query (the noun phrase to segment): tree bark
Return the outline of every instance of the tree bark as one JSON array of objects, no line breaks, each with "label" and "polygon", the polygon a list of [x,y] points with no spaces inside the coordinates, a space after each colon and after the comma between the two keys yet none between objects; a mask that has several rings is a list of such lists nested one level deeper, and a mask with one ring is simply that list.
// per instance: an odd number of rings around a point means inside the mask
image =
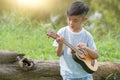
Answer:
[{"label": "tree bark", "polygon": [[[8,58],[2,58],[2,61],[0,57],[0,79],[1,80],[62,80],[61,75],[60,77],[60,72],[59,61],[46,61],[32,60],[28,59],[28,60],[25,58],[21,58],[18,60],[16,60],[16,59],[15,56],[18,57],[15,55],[13,58],[15,58],[15,59],[9,60],[11,61],[6,61],[6,59],[8,60],[11,59],[10,55],[6,57],[8,57]],[[120,80],[120,62],[99,62],[99,66],[97,71],[94,74],[93,72],[93,76],[94,80]],[[30,62],[31,65],[33,63],[29,61],[33,61],[34,65],[35,66],[29,67],[28,63]],[[3,57],[3,54],[1,55],[1,51],[0,54],[1,57],[2,55]],[[26,64],[21,66],[21,64],[24,64],[24,63]],[[26,62],[27,60],[28,62],[27,64]],[[13,54],[12,55],[13,57]],[[5,57],[7,56],[4,56]]]},{"label": "tree bark", "polygon": [[[34,59],[35,64],[34,68],[30,70],[22,70],[19,66],[19,65],[15,63],[13,64],[0,64],[0,80],[62,80],[61,75],[60,77],[59,66],[59,62],[57,61],[35,61]],[[101,62],[99,63],[99,67],[98,69],[93,75],[94,80],[119,80],[120,78],[120,63],[118,62]]]},{"label": "tree bark", "polygon": [[94,80],[120,80],[120,62],[99,62],[99,66],[97,71],[93,74]]},{"label": "tree bark", "polygon": [[61,78],[59,72],[59,65],[58,61],[40,61],[34,60],[35,65],[34,68],[33,68],[30,70],[25,70],[21,69],[21,67],[17,64],[16,63],[12,64],[0,64],[0,80],[61,80]]}]

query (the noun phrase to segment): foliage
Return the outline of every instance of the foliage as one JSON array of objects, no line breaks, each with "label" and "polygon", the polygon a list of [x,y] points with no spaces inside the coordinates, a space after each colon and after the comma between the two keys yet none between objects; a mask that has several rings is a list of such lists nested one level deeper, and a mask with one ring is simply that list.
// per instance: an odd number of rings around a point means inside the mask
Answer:
[{"label": "foliage", "polygon": [[[46,35],[44,28],[40,28],[42,27],[42,23],[40,22],[39,22],[36,24],[31,22],[31,20],[27,17],[29,16],[19,17],[18,16],[18,15],[11,14],[7,15],[7,14],[3,16],[2,19],[6,21],[2,22],[1,21],[0,28],[0,45],[1,43],[0,48],[2,50],[9,50],[17,52],[26,54],[27,57],[39,59],[43,60],[50,59],[57,59],[56,55],[55,57],[55,53],[54,49],[55,50],[52,46],[52,42],[53,40],[48,38]],[[5,17],[6,16],[8,17]]]},{"label": "foliage", "polygon": [[[0,3],[1,4],[0,11],[0,45],[0,49],[5,49],[14,51],[22,53],[25,53],[27,57],[29,57],[43,60],[50,59],[58,59],[58,58],[55,54],[55,48],[53,47],[52,46],[53,39],[47,37],[45,32],[46,32],[47,29],[51,29],[55,31],[64,26],[67,25],[66,22],[65,12],[69,4],[75,0],[64,0],[66,1],[60,0],[52,0],[52,6],[51,4],[48,10],[46,6],[44,10],[43,10],[41,6],[40,9],[24,9],[17,7],[16,8],[16,4],[12,5],[13,4],[12,2],[18,3],[14,0],[12,0],[9,4],[9,1],[7,0],[1,0]],[[119,61],[120,56],[119,52],[120,48],[120,29],[119,25],[120,25],[119,21],[120,17],[120,9],[119,0],[102,0],[104,1],[98,0],[81,0],[88,4],[90,8],[90,11],[88,15],[89,21],[83,25],[87,30],[91,32],[93,36],[98,49],[99,54],[100,56],[99,61]],[[51,15],[52,16],[57,19],[53,20],[51,19]],[[98,13],[100,14],[96,16],[96,13]],[[60,4],[58,5],[54,5],[58,3]],[[57,16],[58,18],[55,17]],[[9,5],[9,9],[8,7]]]},{"label": "foliage", "polygon": [[[25,53],[27,57],[43,60],[58,59],[57,55],[56,57],[55,49],[52,45],[53,41],[53,39],[47,37],[46,34],[46,30],[50,29],[56,31],[61,26],[66,26],[63,24],[58,25],[50,22],[46,22],[46,23],[36,21],[32,21],[29,16],[22,16],[17,13],[7,13],[5,12],[3,16],[0,16],[1,17],[0,32],[0,49],[3,50],[9,50],[21,53]],[[100,54],[99,62],[100,61],[118,61],[120,57],[119,51],[120,47],[119,48],[120,43],[115,43],[119,41],[118,40],[111,37],[111,33],[103,36],[102,35],[103,39],[101,37],[100,39],[95,35],[93,35],[98,49],[98,51]],[[53,26],[57,26],[59,27],[55,30]]]},{"label": "foliage", "polygon": [[110,32],[112,37],[116,38],[120,40],[120,35],[119,37],[120,31],[119,23],[120,25],[119,21],[120,17],[119,13],[120,15],[120,9],[119,0],[113,0],[115,1],[111,0],[107,0],[101,1],[99,0],[95,1],[97,0],[92,0],[91,3],[91,5],[90,5],[93,11],[97,11],[102,14],[102,15],[101,19],[99,19],[96,21],[95,22],[97,28],[96,32],[99,31],[99,33],[97,34],[102,35],[100,34],[105,35],[106,35]]}]

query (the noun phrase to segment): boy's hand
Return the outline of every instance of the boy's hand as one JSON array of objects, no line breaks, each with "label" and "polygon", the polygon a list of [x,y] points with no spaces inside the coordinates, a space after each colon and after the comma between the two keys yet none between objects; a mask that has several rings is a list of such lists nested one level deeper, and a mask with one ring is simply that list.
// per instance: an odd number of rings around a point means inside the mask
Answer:
[{"label": "boy's hand", "polygon": [[78,45],[78,49],[82,49],[81,50],[86,48],[87,47],[85,43],[79,43]]},{"label": "boy's hand", "polygon": [[56,38],[57,43],[62,45],[64,41],[64,37],[61,36]]}]

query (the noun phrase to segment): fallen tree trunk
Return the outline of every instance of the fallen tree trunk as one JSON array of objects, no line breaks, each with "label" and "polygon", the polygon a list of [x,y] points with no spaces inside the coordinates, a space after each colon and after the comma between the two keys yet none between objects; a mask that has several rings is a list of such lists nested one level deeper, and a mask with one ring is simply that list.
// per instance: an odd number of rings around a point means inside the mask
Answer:
[{"label": "fallen tree trunk", "polygon": [[0,64],[0,80],[61,80],[61,78],[59,72],[59,65],[58,61],[34,61],[35,65],[33,69],[29,70],[24,70],[20,68],[18,64],[14,63],[15,64]]},{"label": "fallen tree trunk", "polygon": [[[62,80],[59,72],[59,62],[57,61],[35,61],[35,67],[33,69],[26,71],[27,70],[23,70],[16,64],[0,64],[0,80]],[[99,65],[99,67],[97,71],[93,74],[94,80],[119,80],[120,78],[120,63],[104,62],[100,62]]]},{"label": "fallen tree trunk", "polygon": [[[59,62],[57,61],[45,61],[31,60],[34,62],[34,66],[32,67],[27,67],[26,66],[27,63],[25,62],[28,60],[22,58],[18,61],[15,60],[17,59],[12,59],[12,61],[7,61],[6,63],[2,63],[4,62],[6,58],[2,58],[1,62],[0,63],[0,80],[62,80],[61,76],[60,75],[59,68],[60,70],[59,66]],[[120,80],[120,62],[99,62],[99,67],[97,71],[93,74],[94,80]],[[25,63],[25,67],[24,66],[22,66],[20,65],[23,60],[23,63]],[[4,55],[3,54],[1,55],[0,53],[0,56]],[[27,66],[31,66],[29,65],[27,65]],[[26,67],[26,69],[24,69],[24,68]],[[12,58],[7,58],[10,59]],[[29,60],[28,61],[29,63]]]},{"label": "fallen tree trunk", "polygon": [[99,62],[99,66],[97,71],[93,74],[94,80],[120,80],[120,62]]}]

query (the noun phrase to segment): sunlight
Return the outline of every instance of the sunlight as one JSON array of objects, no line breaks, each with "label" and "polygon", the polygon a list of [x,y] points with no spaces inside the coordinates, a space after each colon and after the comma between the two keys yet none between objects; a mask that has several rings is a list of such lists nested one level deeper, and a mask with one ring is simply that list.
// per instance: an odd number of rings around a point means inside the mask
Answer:
[{"label": "sunlight", "polygon": [[22,5],[22,4],[31,5],[37,3],[37,0],[18,0],[18,3]]},{"label": "sunlight", "polygon": [[50,11],[48,10],[53,9],[51,8],[53,4],[54,3],[50,0],[17,0],[19,8],[19,9],[26,10],[39,10]]},{"label": "sunlight", "polygon": [[34,7],[39,5],[43,5],[47,2],[44,2],[47,0],[18,0],[18,4],[21,6],[24,5],[25,6]]}]

